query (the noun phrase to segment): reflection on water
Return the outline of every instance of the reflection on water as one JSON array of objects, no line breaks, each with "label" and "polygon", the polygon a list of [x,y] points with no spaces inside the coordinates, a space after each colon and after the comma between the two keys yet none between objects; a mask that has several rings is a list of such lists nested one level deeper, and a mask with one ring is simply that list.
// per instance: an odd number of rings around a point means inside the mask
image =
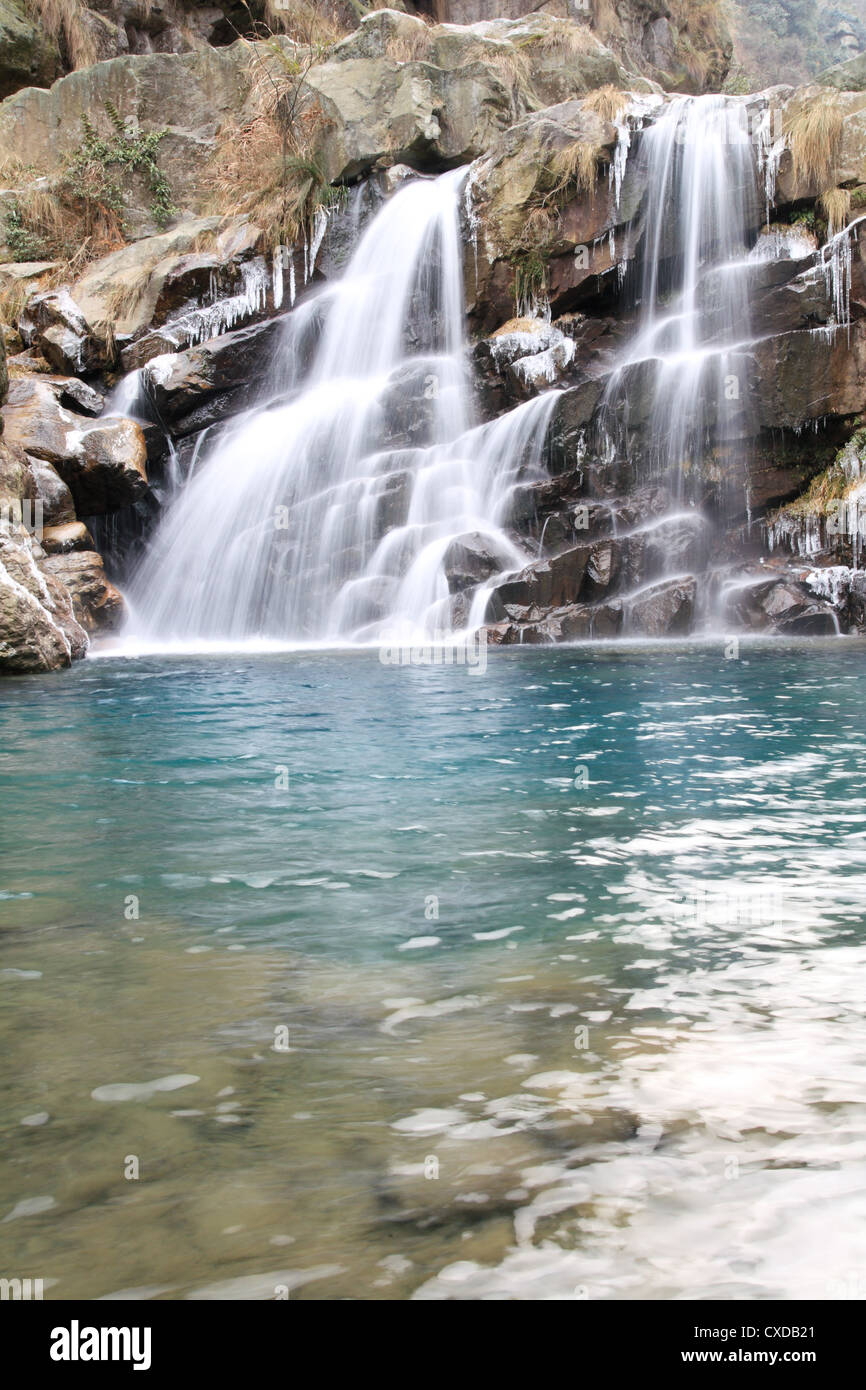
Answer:
[{"label": "reflection on water", "polygon": [[10,680],[0,687],[2,847],[0,1274],[44,1279],[47,1297],[423,1298],[862,1297],[866,1231],[863,1019],[866,719],[860,690],[865,646],[855,641],[743,646],[737,661],[708,646],[493,652],[483,679],[456,667],[384,667],[370,651],[90,662],[63,677]]}]

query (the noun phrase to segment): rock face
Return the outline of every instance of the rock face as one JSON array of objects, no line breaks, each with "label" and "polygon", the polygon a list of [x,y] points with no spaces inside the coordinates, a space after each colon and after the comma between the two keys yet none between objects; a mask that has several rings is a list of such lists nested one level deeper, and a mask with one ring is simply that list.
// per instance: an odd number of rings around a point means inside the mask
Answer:
[{"label": "rock face", "polygon": [[[620,0],[612,6],[576,3],[572,0],[553,0],[540,7],[529,0],[435,0],[429,10],[442,23],[469,25],[536,14],[541,9],[556,17],[581,21],[632,70],[650,77],[671,89],[688,91],[715,90],[724,82],[733,48],[722,5],[702,4],[700,16],[689,11],[697,9],[687,1],[668,3],[664,0]],[[410,4],[408,8],[428,9]]]},{"label": "rock face", "polygon": [[25,85],[46,85],[61,73],[61,57],[58,46],[48,38],[30,16],[22,0],[0,0],[0,100]]},{"label": "rock face", "polygon": [[[68,74],[47,90],[28,88],[0,103],[0,146],[13,149],[21,163],[44,175],[56,175],[81,147],[84,117],[104,127],[109,106],[136,128],[168,130],[159,151],[160,166],[172,187],[183,191],[183,206],[193,214],[201,210],[209,199],[211,180],[208,162],[220,124],[241,112],[249,92],[248,55],[244,44],[224,50],[206,47],[187,53],[118,57]],[[142,184],[137,205],[131,204],[128,212],[138,233],[158,231],[150,212],[152,198],[146,185]]]},{"label": "rock face", "polygon": [[116,627],[123,615],[123,599],[106,574],[87,527],[76,517],[76,502],[85,515],[102,514],[130,504],[147,492],[144,436],[138,423],[127,419],[99,418],[68,408],[79,395],[90,410],[102,397],[81,382],[48,376],[14,377],[2,413],[3,436],[0,440],[0,671],[13,674],[57,669],[85,655],[91,634]]}]

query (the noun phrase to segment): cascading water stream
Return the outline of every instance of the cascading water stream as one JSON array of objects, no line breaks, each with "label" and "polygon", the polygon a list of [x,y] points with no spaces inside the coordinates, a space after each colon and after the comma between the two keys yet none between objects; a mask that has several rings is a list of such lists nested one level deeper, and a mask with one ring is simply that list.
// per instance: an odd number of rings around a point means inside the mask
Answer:
[{"label": "cascading water stream", "polygon": [[746,398],[743,349],[750,343],[747,245],[759,222],[755,157],[745,105],[719,96],[675,99],[642,136],[639,156],[647,189],[640,257],[639,324],[607,386],[601,414],[602,430],[621,441],[623,432],[640,426],[648,472],[665,476],[679,506],[687,499],[687,475],[698,470],[712,443],[735,436]]},{"label": "cascading water stream", "polygon": [[[314,301],[320,329],[311,365],[289,398],[256,410],[235,424],[170,509],[132,586],[133,636],[172,642],[266,638],[294,641],[344,641],[434,634],[465,626],[466,613],[449,587],[447,560],[461,538],[484,548],[496,568],[512,569],[530,559],[503,530],[511,488],[517,479],[541,475],[540,458],[555,394],[529,402],[492,424],[474,426],[466,366],[458,201],[463,174],[458,172],[412,182],[388,201],[363,236],[343,277]],[[301,306],[286,321],[288,357],[299,325],[308,326],[312,312]]]},{"label": "cascading water stream", "polygon": [[[758,160],[749,125],[749,109],[744,101],[717,96],[674,99],[641,136],[635,171],[646,187],[636,267],[637,326],[606,386],[598,420],[598,451],[630,461],[639,480],[657,480],[670,494],[669,522],[680,532],[659,578],[680,579],[682,570],[705,570],[711,558],[713,530],[701,505],[709,480],[725,478],[726,497],[720,490],[717,506],[735,513],[742,508],[745,479],[741,444],[749,435],[750,274],[755,270],[748,254],[761,220]],[[700,596],[704,610],[712,586],[704,586]],[[629,627],[630,603],[625,600],[625,630]]]}]

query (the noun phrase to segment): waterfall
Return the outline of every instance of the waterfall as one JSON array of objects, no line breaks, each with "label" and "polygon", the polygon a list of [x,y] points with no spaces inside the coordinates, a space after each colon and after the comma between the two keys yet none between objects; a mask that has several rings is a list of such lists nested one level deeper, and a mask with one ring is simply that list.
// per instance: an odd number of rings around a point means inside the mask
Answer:
[{"label": "waterfall", "polygon": [[[464,322],[462,212],[473,175],[457,169],[437,178],[416,177],[391,196],[364,228],[343,275],[308,293],[284,320],[282,346],[261,372],[272,398],[223,428],[171,502],[131,586],[131,639],[157,645],[262,640],[287,643],[406,642],[467,630],[484,623],[496,584],[539,559],[538,550],[509,527],[513,487],[545,479],[545,444],[560,392],[545,390],[488,425],[475,420]],[[756,113],[743,98],[675,97],[633,143],[619,136],[615,184],[636,175],[647,191],[628,233],[635,328],[611,369],[590,435],[597,458],[620,471],[619,486],[662,482],[670,499],[664,516],[654,510],[633,532],[653,532],[642,584],[706,570],[717,551],[718,521],[750,512],[744,443],[752,432],[750,287],[768,251],[756,248],[766,181],[749,122]],[[569,357],[566,339],[534,366],[552,382]],[[159,372],[169,363],[159,358],[144,371]],[[620,595],[629,628],[629,595]]]},{"label": "waterfall", "polygon": [[286,317],[283,358],[294,363],[293,337],[315,323],[318,335],[311,363],[283,396],[237,420],[171,505],[131,586],[132,637],[174,643],[204,640],[370,641],[434,634],[465,626],[469,615],[462,588],[496,570],[518,568],[530,558],[503,529],[514,482],[542,476],[541,453],[556,392],[529,402],[492,424],[475,424],[466,359],[459,201],[464,170],[433,179],[417,178],[395,193],[365,230],[343,276]]},{"label": "waterfall", "polygon": [[719,96],[674,99],[641,137],[638,159],[647,189],[637,261],[638,326],[607,384],[600,419],[603,441],[615,440],[627,455],[639,450],[646,474],[664,477],[678,507],[691,499],[690,480],[698,481],[711,447],[744,435],[743,420],[748,400],[747,358],[750,336],[748,247],[760,222],[756,162],[746,103]]}]

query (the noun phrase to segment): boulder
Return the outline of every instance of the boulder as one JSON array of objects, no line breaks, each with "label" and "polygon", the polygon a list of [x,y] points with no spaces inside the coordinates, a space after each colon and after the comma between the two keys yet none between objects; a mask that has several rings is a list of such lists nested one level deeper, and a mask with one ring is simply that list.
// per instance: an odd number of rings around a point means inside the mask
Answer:
[{"label": "boulder", "polygon": [[[213,193],[210,160],[221,124],[241,116],[250,91],[250,46],[239,41],[226,48],[198,47],[184,54],[164,53],[117,57],[67,74],[46,91],[31,86],[0,103],[0,148],[14,148],[18,160],[39,175],[57,175],[81,146],[83,116],[104,128],[106,118],[100,116],[111,105],[133,129],[167,131],[159,147],[159,165],[186,214],[201,215]],[[136,236],[157,232],[151,207],[152,196],[145,180],[129,180],[127,207],[129,227]]]},{"label": "boulder", "polygon": [[73,450],[57,462],[58,471],[69,486],[75,501],[77,512],[90,516],[101,515],[129,505],[145,495],[148,489],[146,444],[140,425],[133,420],[108,417],[84,428]]},{"label": "boulder", "polygon": [[[215,216],[184,219],[170,231],[146,237],[103,257],[90,266],[73,286],[72,295],[87,329],[105,346],[109,333],[120,340],[129,339],[143,332],[154,320],[163,321],[169,310],[183,298],[200,291],[203,274],[206,279],[214,263],[209,260],[205,271],[190,253],[202,234],[215,231],[220,222]],[[186,280],[179,288],[177,281],[182,280],[185,266]],[[158,307],[163,317],[157,319]]]},{"label": "boulder", "polygon": [[71,521],[58,525],[44,527],[40,537],[40,543],[47,554],[63,554],[76,550],[94,551],[93,539],[84,523],[77,521]]},{"label": "boulder", "polygon": [[697,588],[696,580],[689,576],[661,582],[636,595],[624,600],[626,614],[625,627],[628,632],[653,637],[685,634],[691,629]]},{"label": "boulder", "polygon": [[95,369],[99,362],[99,353],[83,315],[67,289],[60,289],[31,297],[27,305],[25,318],[20,325],[21,334],[38,349],[55,370],[69,376]]},{"label": "boulder", "polygon": [[839,631],[839,622],[831,604],[822,602],[807,584],[784,572],[776,575],[755,576],[750,579],[747,575],[729,589],[726,596],[726,615],[732,621],[749,630],[774,632],[785,635],[831,635]]},{"label": "boulder", "polygon": [[70,643],[44,606],[9,573],[3,561],[6,550],[0,545],[0,673],[15,674],[55,670],[71,663]]},{"label": "boulder", "polygon": [[55,670],[84,655],[89,640],[74,616],[70,596],[63,585],[41,573],[35,562],[31,538],[20,529],[14,534],[6,524],[0,523],[0,672],[17,673]]},{"label": "boulder", "polygon": [[404,63],[370,59],[349,59],[317,65],[309,73],[307,83],[326,115],[319,150],[322,165],[331,180],[354,180],[382,161],[402,163],[466,163],[481,153],[510,122],[513,112],[509,88],[496,71],[479,62],[446,73],[425,63]]},{"label": "boulder", "polygon": [[128,505],[147,492],[146,447],[141,427],[135,422],[121,417],[95,420],[73,413],[59,403],[65,391],[62,379],[20,377],[12,381],[4,412],[5,438],[30,456],[53,465],[69,488],[79,511],[87,515],[96,515]]},{"label": "boulder", "polygon": [[232,331],[195,347],[151,360],[143,370],[146,388],[158,418],[177,436],[191,434],[246,407],[261,379],[262,362],[270,359],[277,348],[284,325],[283,319],[275,318],[249,327]]},{"label": "boulder", "polygon": [[88,632],[113,630],[119,626],[125,614],[125,606],[121,593],[107,580],[101,555],[93,551],[77,550],[71,552],[48,555],[41,563],[42,573],[60,581],[71,598],[75,619]]},{"label": "boulder", "polygon": [[502,570],[507,559],[491,541],[491,537],[475,532],[466,534],[451,542],[444,556],[443,565],[451,593],[474,587]]},{"label": "boulder", "polygon": [[54,464],[71,453],[74,446],[69,439],[82,423],[80,419],[60,405],[58,391],[40,377],[16,377],[11,381],[6,404],[3,409],[4,436],[9,443],[17,446],[25,452]]}]

